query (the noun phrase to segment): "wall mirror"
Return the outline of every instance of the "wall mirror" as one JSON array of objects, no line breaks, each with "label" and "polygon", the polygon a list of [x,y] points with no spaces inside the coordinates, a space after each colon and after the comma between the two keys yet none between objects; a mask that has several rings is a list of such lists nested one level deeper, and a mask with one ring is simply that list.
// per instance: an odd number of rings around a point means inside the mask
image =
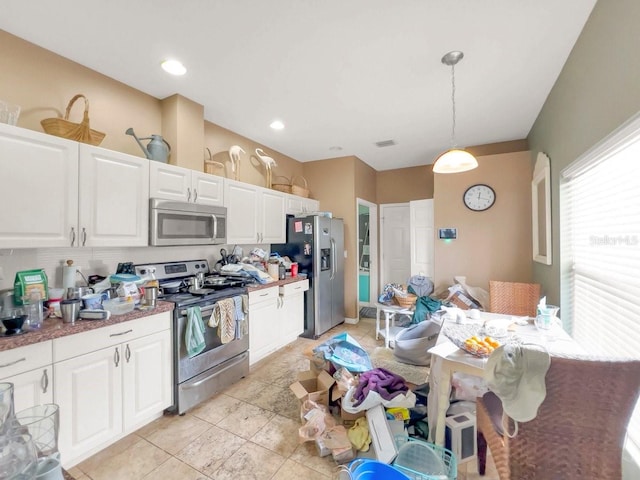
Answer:
[{"label": "wall mirror", "polygon": [[550,164],[549,157],[545,154],[540,152],[537,157],[534,169],[532,184],[532,210],[533,260],[542,264],[551,265],[552,261],[551,225]]}]

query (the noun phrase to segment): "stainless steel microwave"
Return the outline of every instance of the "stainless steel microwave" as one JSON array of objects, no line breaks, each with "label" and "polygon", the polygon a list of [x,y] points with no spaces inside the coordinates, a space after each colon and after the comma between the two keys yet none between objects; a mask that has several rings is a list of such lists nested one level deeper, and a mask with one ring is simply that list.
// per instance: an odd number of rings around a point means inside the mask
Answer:
[{"label": "stainless steel microwave", "polygon": [[205,205],[158,199],[150,199],[150,245],[155,246],[205,245],[226,244],[226,231],[227,211],[226,207]]}]

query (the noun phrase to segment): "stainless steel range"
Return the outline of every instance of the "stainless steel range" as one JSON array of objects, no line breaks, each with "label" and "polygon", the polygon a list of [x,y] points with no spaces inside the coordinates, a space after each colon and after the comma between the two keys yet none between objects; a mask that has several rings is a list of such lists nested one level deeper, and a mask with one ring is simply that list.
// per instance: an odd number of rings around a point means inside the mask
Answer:
[{"label": "stainless steel range", "polygon": [[135,273],[143,277],[148,276],[153,271],[160,285],[160,299],[174,303],[172,339],[173,343],[173,375],[174,381],[173,404],[169,411],[180,414],[209,398],[249,373],[249,335],[236,335],[236,339],[223,344],[216,328],[205,327],[205,349],[194,357],[189,357],[185,340],[188,320],[187,310],[192,307],[198,307],[206,324],[218,301],[248,294],[246,286],[252,280],[239,277],[222,277],[210,274],[207,260],[192,260],[175,262],[135,265]]}]

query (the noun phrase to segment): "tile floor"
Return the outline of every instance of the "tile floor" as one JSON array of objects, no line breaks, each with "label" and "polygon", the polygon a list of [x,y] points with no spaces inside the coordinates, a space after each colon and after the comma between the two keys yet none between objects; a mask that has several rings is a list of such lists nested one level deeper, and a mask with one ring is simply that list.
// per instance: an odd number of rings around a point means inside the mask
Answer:
[{"label": "tile floor", "polygon": [[[71,469],[70,473],[78,480],[160,480],[167,479],[194,480],[198,479],[233,480],[247,479],[266,480],[324,480],[336,478],[336,466],[331,457],[319,458],[314,442],[298,444],[297,431],[300,425],[298,403],[288,388],[298,371],[307,370],[309,363],[303,352],[318,341],[299,338],[293,343],[253,366],[248,376],[218,395],[181,416],[164,416],[135,432]],[[375,320],[364,318],[356,325],[341,325],[326,333],[320,340],[325,339],[346,330],[368,351],[383,345],[383,339],[375,341]],[[485,477],[478,476],[475,461],[460,465],[458,480],[498,479],[490,459]]]}]

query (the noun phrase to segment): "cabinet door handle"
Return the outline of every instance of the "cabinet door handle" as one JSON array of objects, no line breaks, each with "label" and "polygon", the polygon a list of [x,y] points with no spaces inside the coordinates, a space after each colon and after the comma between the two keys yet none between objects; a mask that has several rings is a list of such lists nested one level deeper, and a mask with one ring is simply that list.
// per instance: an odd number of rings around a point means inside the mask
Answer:
[{"label": "cabinet door handle", "polygon": [[194,189],[194,203],[197,202],[197,195],[198,197],[197,191],[198,190]]},{"label": "cabinet door handle", "polygon": [[45,369],[44,368],[43,373],[41,380],[41,385],[43,394],[46,394],[47,392],[49,381],[47,371],[47,369]]},{"label": "cabinet door handle", "polygon": [[131,353],[130,349],[129,344],[126,345],[125,354],[125,358],[127,362],[128,364],[129,362],[131,357]]},{"label": "cabinet door handle", "polygon": [[110,337],[112,337],[124,335],[132,332],[134,330],[130,329],[129,330],[122,332],[118,333],[110,334]]},{"label": "cabinet door handle", "polygon": [[3,368],[11,366],[23,361],[26,361],[26,356],[15,361],[0,365],[0,368]]},{"label": "cabinet door handle", "polygon": [[75,228],[73,226],[71,229],[71,245],[69,246],[74,246],[76,238]]},{"label": "cabinet door handle", "polygon": [[120,359],[119,349],[117,346],[115,349],[114,358],[114,362],[116,367],[120,366],[119,365]]},{"label": "cabinet door handle", "polygon": [[85,227],[83,227],[82,230],[82,246],[86,246],[87,234]]},{"label": "cabinet door handle", "polygon": [[191,198],[191,190],[189,187],[187,190],[188,195],[187,198],[187,202],[190,202]]}]

